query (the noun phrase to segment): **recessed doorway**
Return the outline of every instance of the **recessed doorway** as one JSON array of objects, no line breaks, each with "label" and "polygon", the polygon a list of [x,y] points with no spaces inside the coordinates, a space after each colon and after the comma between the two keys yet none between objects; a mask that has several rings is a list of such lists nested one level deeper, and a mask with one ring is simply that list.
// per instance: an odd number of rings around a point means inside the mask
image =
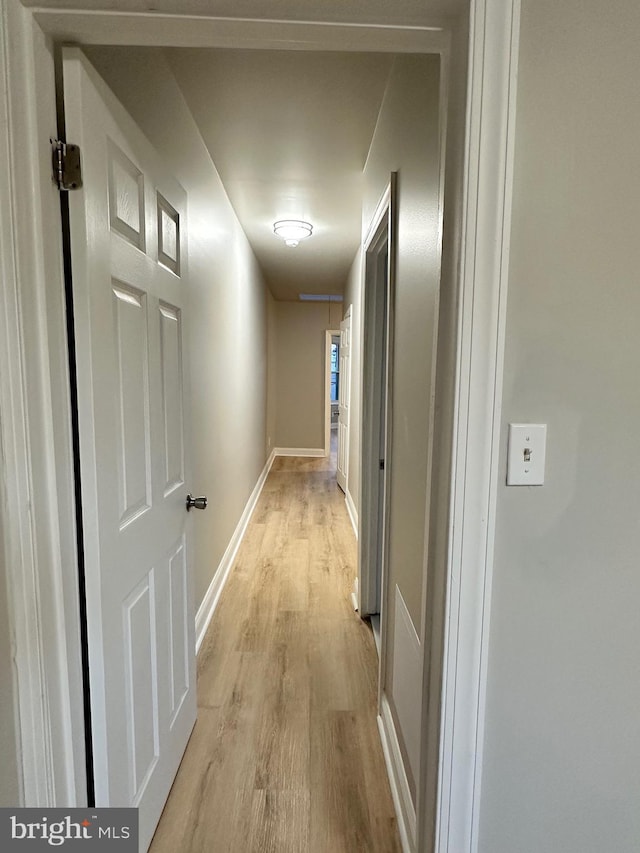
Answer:
[{"label": "recessed doorway", "polygon": [[362,432],[362,460],[361,487],[362,505],[358,589],[360,615],[370,617],[378,652],[382,656],[382,636],[384,632],[384,574],[387,520],[387,495],[390,464],[390,423],[388,415],[391,403],[390,370],[394,279],[393,248],[393,199],[395,191],[395,174],[391,174],[390,182],[373,218],[364,247],[363,341]]},{"label": "recessed doorway", "polygon": [[325,455],[331,458],[332,467],[337,466],[338,428],[339,400],[340,386],[340,331],[335,329],[325,331]]}]

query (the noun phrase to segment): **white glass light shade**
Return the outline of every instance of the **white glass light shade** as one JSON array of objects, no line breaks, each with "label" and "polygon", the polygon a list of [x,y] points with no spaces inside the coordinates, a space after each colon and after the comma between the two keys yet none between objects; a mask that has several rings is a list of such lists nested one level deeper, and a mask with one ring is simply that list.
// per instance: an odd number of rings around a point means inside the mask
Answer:
[{"label": "white glass light shade", "polygon": [[287,241],[287,245],[290,245],[289,241],[299,241],[312,235],[313,227],[309,222],[298,220],[279,220],[274,223],[274,233],[278,236]]}]

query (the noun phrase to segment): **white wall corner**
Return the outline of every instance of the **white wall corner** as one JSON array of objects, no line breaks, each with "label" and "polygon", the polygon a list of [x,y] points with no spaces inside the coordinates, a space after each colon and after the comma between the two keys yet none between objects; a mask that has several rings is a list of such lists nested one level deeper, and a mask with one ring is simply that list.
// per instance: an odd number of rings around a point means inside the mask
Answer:
[{"label": "white wall corner", "polygon": [[393,800],[396,814],[403,853],[416,853],[416,814],[407,777],[397,734],[388,700],[383,693],[381,700],[380,714],[378,718],[378,726]]},{"label": "white wall corner", "polygon": [[353,528],[356,540],[358,540],[358,512],[348,487],[345,496],[345,500],[346,506]]},{"label": "white wall corner", "polygon": [[197,611],[195,632],[196,640],[196,655],[200,649],[234,562],[251,517],[254,511],[276,455],[275,449],[270,455],[248,500],[244,510],[206,593]]}]

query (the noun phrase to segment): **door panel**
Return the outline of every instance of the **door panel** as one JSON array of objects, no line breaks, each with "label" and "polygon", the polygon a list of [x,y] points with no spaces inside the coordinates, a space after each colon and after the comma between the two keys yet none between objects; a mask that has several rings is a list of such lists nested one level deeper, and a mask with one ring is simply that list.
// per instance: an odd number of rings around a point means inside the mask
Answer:
[{"label": "door panel", "polygon": [[118,442],[117,455],[121,505],[120,530],[151,507],[150,434],[149,405],[149,380],[146,295],[119,282],[114,282],[113,336],[116,347],[117,366],[116,379],[117,383],[116,402],[119,418]]},{"label": "door panel", "polygon": [[158,261],[178,276],[180,275],[180,215],[161,194],[157,193],[158,252]]},{"label": "door panel", "polygon": [[189,659],[191,651],[188,627],[189,614],[187,590],[188,586],[185,543],[183,538],[169,560],[170,590],[170,641],[169,645],[170,653],[171,697],[172,701],[170,726],[173,727],[177,715],[189,689]]},{"label": "door panel", "polygon": [[124,648],[124,658],[126,677],[127,740],[130,768],[129,776],[130,782],[129,796],[131,805],[138,805],[144,794],[146,787],[159,758],[159,711],[157,677],[157,645],[155,633],[156,611],[154,574],[153,569],[138,585],[123,604],[123,620],[125,637]]},{"label": "door panel", "polygon": [[113,142],[109,139],[108,147],[109,187],[108,185],[110,219],[111,229],[127,239],[135,246],[144,251],[145,241],[144,175]]},{"label": "door panel", "polygon": [[181,402],[185,396],[182,380],[182,334],[180,309],[160,302],[159,309],[163,422],[164,432],[165,474],[164,497],[168,496],[172,491],[184,484],[184,448],[182,407]]},{"label": "door panel", "polygon": [[188,379],[184,372],[188,289],[184,254],[186,196],[141,131],[78,49],[65,49],[63,65],[67,137],[81,146],[84,188],[69,195],[78,388],[78,411],[85,548],[87,621],[96,799],[97,806],[138,805],[142,851],[148,848],[196,717],[194,612],[190,565],[192,514],[186,513],[184,504],[189,476]]}]

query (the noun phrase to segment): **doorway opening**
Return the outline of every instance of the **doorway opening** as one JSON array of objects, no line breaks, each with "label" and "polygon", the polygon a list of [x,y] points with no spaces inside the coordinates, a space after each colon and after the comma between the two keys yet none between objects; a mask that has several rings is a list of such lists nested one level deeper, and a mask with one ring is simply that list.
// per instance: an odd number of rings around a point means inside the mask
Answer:
[{"label": "doorway opening", "polygon": [[338,370],[340,375],[338,402],[337,451],[337,481],[338,485],[346,495],[348,490],[349,444],[350,405],[351,395],[351,350],[352,308],[350,304],[340,325],[339,362]]},{"label": "doorway opening", "polygon": [[336,469],[337,465],[338,437],[338,417],[340,382],[340,329],[334,329],[325,331],[325,455],[330,459],[332,471]]},{"label": "doorway opening", "polygon": [[374,216],[364,246],[362,415],[362,465],[361,478],[362,518],[359,542],[358,579],[359,608],[361,616],[370,618],[378,652],[382,659],[383,622],[385,607],[384,585],[387,539],[388,503],[387,499],[390,465],[391,354],[392,348],[394,281],[393,221],[396,174],[392,173],[390,182]]},{"label": "doorway opening", "polygon": [[[451,527],[453,561],[460,562],[462,586],[457,606],[445,618],[447,701],[443,703],[444,771],[436,789],[456,793],[452,798],[444,797],[437,814],[449,818],[441,824],[445,845],[453,832],[460,848],[472,826],[475,813],[467,804],[476,802],[477,761],[467,747],[483,721],[484,639],[477,634],[487,621],[475,617],[478,609],[486,610],[484,593],[490,580],[493,480],[497,456],[484,449],[497,446],[496,412],[487,412],[486,399],[500,400],[502,376],[499,366],[504,329],[503,307],[506,282],[508,235],[517,44],[517,4],[497,2],[493,5],[472,4],[468,101],[482,107],[467,112],[467,144],[460,156],[467,192],[460,207],[465,242],[456,257],[462,258],[461,271],[460,344],[457,350],[463,378],[456,377],[456,400],[465,401],[459,416],[456,409],[455,448],[460,462],[454,475],[456,500]],[[39,174],[32,147],[19,144],[42,114],[44,98],[34,98],[34,73],[38,81],[49,71],[40,26],[50,36],[68,41],[73,30],[74,41],[113,39],[124,42],[141,33],[166,45],[167,32],[199,44],[208,39],[249,40],[240,28],[245,22],[225,21],[225,28],[205,18],[177,19],[133,15],[117,30],[112,15],[78,10],[72,18],[44,6],[33,28],[31,10],[20,7],[20,15],[8,15],[7,37],[0,48],[3,55],[8,46],[12,85],[3,87],[3,105],[16,120],[3,135],[3,144],[15,140],[9,160],[27,164],[27,191],[20,194],[26,211],[33,213],[34,230],[39,230],[42,209],[48,214],[52,203],[38,184]],[[32,661],[32,643],[21,642],[17,651],[18,669],[27,673],[20,686],[20,700],[35,686],[32,695],[52,694],[48,703],[34,703],[34,716],[55,722],[60,707],[79,707],[77,679],[61,684],[52,676],[55,692],[43,676],[54,668],[41,665],[19,666]],[[66,731],[53,727],[56,736],[50,744],[58,767],[37,759],[45,752],[37,738],[26,737],[24,767],[40,765],[40,773],[25,773],[27,794],[63,777],[73,791],[81,790],[74,776],[74,750],[68,749],[73,722]],[[61,514],[62,544],[54,536],[42,537],[42,549],[54,557],[41,561],[41,574],[14,571],[18,591],[43,588],[58,577],[65,592],[74,585],[58,566],[70,566],[73,560],[58,560],[59,553],[68,554],[66,518]],[[26,264],[37,258],[31,278],[38,297],[49,289],[60,259],[46,263],[55,241],[47,239],[35,245],[16,230],[13,249]],[[62,325],[54,299],[24,299],[24,316],[48,329],[51,358],[58,355]],[[43,636],[43,650],[36,650],[36,663],[59,654],[74,665],[74,644],[50,625],[61,624],[47,618],[30,636]],[[34,383],[33,396],[46,408],[58,395],[49,393],[49,382],[55,387],[63,368],[64,358],[46,364],[40,351],[34,351],[34,375],[43,378],[42,389]],[[37,595],[14,595],[18,625],[30,628],[35,624]],[[65,441],[59,442],[62,449],[55,473],[60,502],[71,502]],[[353,40],[353,28],[316,27],[320,34],[313,43],[324,43],[337,30],[343,44]],[[45,454],[33,454],[34,482],[40,482],[39,472],[53,476]],[[55,436],[65,435],[64,418],[58,417],[42,446],[52,449]],[[302,42],[312,24],[288,23],[290,40]],[[35,528],[14,524],[15,541],[35,541]],[[254,21],[249,33],[254,47],[261,27],[272,38],[273,23]],[[27,423],[30,442],[39,440],[42,418],[33,418]],[[473,672],[462,701],[454,701],[464,673]],[[26,395],[16,379],[17,404],[8,396],[10,413],[18,409]],[[419,50],[425,35],[414,27],[405,34]],[[27,442],[16,441],[18,462],[27,457]],[[487,464],[463,465],[468,450],[475,459],[487,460]],[[364,37],[379,39],[380,27],[363,29]],[[5,513],[12,522],[20,507],[19,501]],[[57,615],[63,609],[58,596],[49,609]],[[20,73],[24,55],[33,75]],[[12,306],[12,269],[6,290]],[[34,50],[38,61],[29,65]],[[12,468],[10,483],[18,479]],[[481,122],[489,114],[496,120]]]}]

